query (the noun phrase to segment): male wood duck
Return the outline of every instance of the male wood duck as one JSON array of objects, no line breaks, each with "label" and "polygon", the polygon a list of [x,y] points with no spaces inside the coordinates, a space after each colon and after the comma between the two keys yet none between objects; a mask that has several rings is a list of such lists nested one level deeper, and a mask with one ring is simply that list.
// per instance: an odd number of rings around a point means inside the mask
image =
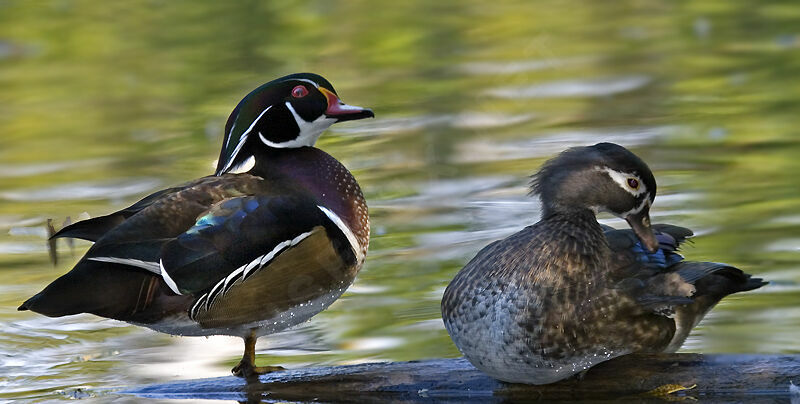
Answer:
[{"label": "male wood duck", "polygon": [[281,368],[254,366],[255,339],[303,322],[332,304],[352,282],[363,264],[369,241],[368,209],[357,181],[339,161],[313,146],[322,132],[334,123],[375,116],[371,110],[344,104],[328,81],[316,74],[303,73],[286,76],[264,84],[245,96],[232,112],[226,124],[224,142],[215,174],[154,193],[118,212],[66,226],[52,237],[72,237],[96,242],[74,268],[21,305],[19,310],[30,310],[53,317],[87,312],[175,335],[229,335],[243,337],[246,347],[241,362],[232,370],[235,375],[249,378]]},{"label": "male wood duck", "polygon": [[[656,194],[655,178],[645,163],[630,151],[616,144],[602,143],[591,146],[571,148],[546,163],[533,178],[532,193],[540,196],[543,205],[542,220],[509,237],[488,245],[460,271],[446,289],[442,302],[442,314],[447,330],[458,348],[473,365],[493,377],[506,382],[544,384],[561,380],[612,358],[634,352],[674,352],[681,346],[691,330],[714,305],[727,295],[760,287],[766,283],[726,264],[685,261],[675,250],[693,232],[682,227],[650,224],[649,211]],[[616,230],[598,223],[595,216],[601,210],[625,219],[632,229]]]}]

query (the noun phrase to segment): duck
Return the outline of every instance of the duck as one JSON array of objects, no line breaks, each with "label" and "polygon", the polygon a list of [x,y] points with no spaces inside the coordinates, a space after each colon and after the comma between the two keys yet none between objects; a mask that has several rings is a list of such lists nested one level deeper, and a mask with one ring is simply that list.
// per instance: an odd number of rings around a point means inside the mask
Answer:
[{"label": "duck", "polygon": [[[463,267],[445,289],[441,303],[444,325],[454,343],[470,363],[493,378],[506,382],[539,385],[553,383],[574,376],[581,377],[594,365],[626,354],[675,352],[706,313],[727,295],[759,288],[767,283],[724,263],[686,261],[677,250],[693,233],[690,229],[668,224],[651,224],[649,212],[657,191],[655,177],[644,161],[623,146],[611,143],[599,143],[595,145],[569,148],[545,163],[531,180],[531,195],[538,195],[542,204],[541,220],[506,238],[489,244]],[[596,214],[605,211],[625,220],[630,228],[617,229],[598,223]]]},{"label": "duck", "polygon": [[230,335],[244,339],[244,355],[232,371],[234,375],[250,379],[283,367],[255,365],[255,344],[258,337],[277,332],[306,321],[332,304],[351,285],[365,260],[370,232],[368,208],[358,182],[342,163],[313,145],[325,130],[335,123],[374,117],[371,109],[344,104],[329,81],[315,73],[295,73],[267,82],[246,95],[233,110],[226,123],[223,144],[214,174],[152,193],[125,209],[65,226],[51,238],[75,238],[95,242],[73,268],[18,307],[55,318],[84,312],[129,323],[172,335],[189,336]]}]

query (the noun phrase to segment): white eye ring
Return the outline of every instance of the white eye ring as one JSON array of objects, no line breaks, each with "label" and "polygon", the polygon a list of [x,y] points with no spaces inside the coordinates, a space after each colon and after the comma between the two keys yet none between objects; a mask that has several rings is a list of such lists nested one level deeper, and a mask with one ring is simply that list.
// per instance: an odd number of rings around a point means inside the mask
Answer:
[{"label": "white eye ring", "polygon": [[641,179],[637,174],[629,172],[620,172],[607,167],[598,166],[593,169],[600,172],[606,173],[620,188],[634,196],[637,197],[647,192],[647,188],[646,184],[642,183]]}]

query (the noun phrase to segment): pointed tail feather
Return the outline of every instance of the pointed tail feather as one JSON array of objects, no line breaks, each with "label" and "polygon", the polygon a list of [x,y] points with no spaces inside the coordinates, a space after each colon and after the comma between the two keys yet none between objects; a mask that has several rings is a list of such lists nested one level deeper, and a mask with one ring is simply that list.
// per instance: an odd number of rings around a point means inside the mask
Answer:
[{"label": "pointed tail feather", "polygon": [[742,291],[747,291],[756,289],[761,287],[769,283],[768,281],[765,281],[761,278],[753,278],[750,274],[745,274],[747,277],[747,282],[743,286]]},{"label": "pointed tail feather", "polygon": [[125,221],[126,217],[118,213],[88,219],[68,225],[51,235],[49,239],[63,238],[64,237],[82,239],[90,241],[96,241],[111,229]]},{"label": "pointed tail feather", "polygon": [[17,310],[30,310],[51,317],[57,317],[82,313],[89,313],[124,321],[136,320],[143,315],[147,315],[148,309],[160,295],[164,294],[165,287],[160,277],[150,272],[125,265],[86,260],[82,260],[71,271],[55,280],[41,291],[23,303]]},{"label": "pointed tail feather", "polygon": [[720,298],[730,294],[756,289],[768,283],[760,278],[755,278],[739,269],[726,264],[713,262],[701,262],[685,261],[678,264],[674,267],[676,272],[680,275],[682,279],[689,283],[694,284],[697,289],[696,296],[707,295],[717,296]]}]

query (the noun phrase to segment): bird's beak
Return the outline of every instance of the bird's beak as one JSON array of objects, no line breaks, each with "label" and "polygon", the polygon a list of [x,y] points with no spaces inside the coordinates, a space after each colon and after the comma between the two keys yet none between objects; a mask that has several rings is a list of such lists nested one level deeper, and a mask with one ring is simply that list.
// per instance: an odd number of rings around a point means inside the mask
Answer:
[{"label": "bird's beak", "polygon": [[649,215],[649,204],[640,211],[626,216],[625,219],[639,239],[649,252],[653,253],[657,251],[659,247],[659,243],[651,227]]},{"label": "bird's beak", "polygon": [[320,86],[319,89],[326,97],[328,106],[325,112],[325,116],[337,119],[337,122],[362,119],[367,118],[374,117],[374,113],[369,109],[345,104],[340,100],[336,94]]}]

